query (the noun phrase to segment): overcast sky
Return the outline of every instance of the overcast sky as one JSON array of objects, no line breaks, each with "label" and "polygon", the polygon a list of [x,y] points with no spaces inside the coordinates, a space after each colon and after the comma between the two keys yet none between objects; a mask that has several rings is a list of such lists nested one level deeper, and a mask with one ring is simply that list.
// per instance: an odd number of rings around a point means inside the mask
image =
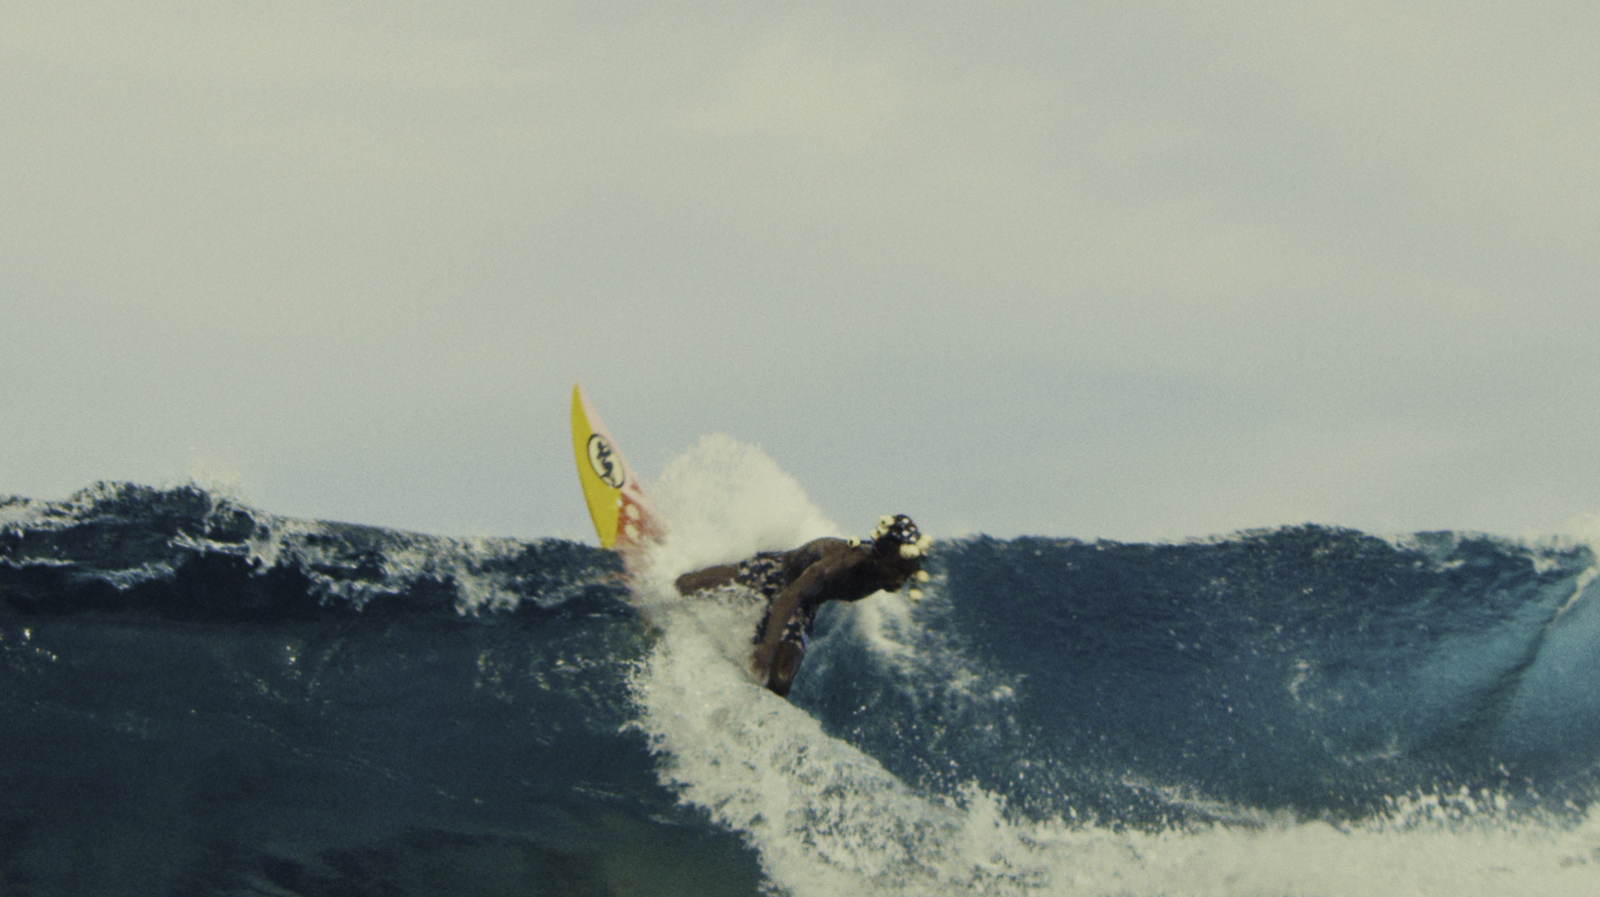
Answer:
[{"label": "overcast sky", "polygon": [[1174,539],[1312,521],[1387,533],[1460,528],[1512,535],[1561,531],[1600,503],[1600,5],[1593,3],[753,3],[469,3],[0,3],[0,492],[55,499],[100,479],[221,482],[268,511],[460,535],[592,537],[573,471],[567,407],[579,380],[646,479],[712,431],[761,446],[840,525],[864,532],[880,512],[909,511],[932,533]]}]

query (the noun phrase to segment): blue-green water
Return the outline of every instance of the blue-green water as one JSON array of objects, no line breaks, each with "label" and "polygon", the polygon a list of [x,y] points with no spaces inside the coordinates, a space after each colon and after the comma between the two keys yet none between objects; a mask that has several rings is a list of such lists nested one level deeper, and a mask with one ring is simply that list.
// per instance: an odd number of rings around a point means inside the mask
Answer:
[{"label": "blue-green water", "polygon": [[[277,517],[204,490],[98,485],[62,502],[11,500],[0,507],[0,894],[1252,894],[1589,894],[1600,881],[1600,594],[1592,551],[1582,544],[1531,545],[1445,532],[1395,540],[1309,525],[1171,546],[976,537],[939,542],[924,602],[888,595],[827,609],[789,703],[753,685],[739,664],[759,607],[737,592],[690,602],[660,587],[687,564],[746,550],[729,522],[682,519],[646,574],[625,581],[615,555],[573,542],[453,539]],[[775,510],[762,539],[809,536],[807,508]],[[694,492],[681,474],[662,488],[669,520]]]}]

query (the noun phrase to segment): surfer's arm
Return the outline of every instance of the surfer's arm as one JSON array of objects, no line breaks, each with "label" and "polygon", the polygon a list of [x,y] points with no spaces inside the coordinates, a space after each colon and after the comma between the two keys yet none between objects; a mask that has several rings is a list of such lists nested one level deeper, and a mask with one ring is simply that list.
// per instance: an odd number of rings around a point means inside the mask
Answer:
[{"label": "surfer's arm", "polygon": [[804,656],[804,647],[792,641],[780,641],[777,649],[774,653],[772,663],[764,685],[780,697],[787,697]]},{"label": "surfer's arm", "polygon": [[[752,655],[752,665],[757,674],[765,678],[773,668],[774,659],[788,623],[804,601],[817,598],[826,586],[831,566],[827,561],[819,561],[811,565],[794,581],[775,594],[769,604],[765,627],[760,640]],[[797,661],[793,665],[797,670]]]}]

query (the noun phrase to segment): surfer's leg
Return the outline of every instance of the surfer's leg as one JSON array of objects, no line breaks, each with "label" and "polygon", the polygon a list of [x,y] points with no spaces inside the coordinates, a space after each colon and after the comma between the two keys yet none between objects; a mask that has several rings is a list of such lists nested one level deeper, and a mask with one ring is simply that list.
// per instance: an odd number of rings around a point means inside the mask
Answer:
[{"label": "surfer's leg", "polygon": [[680,595],[687,595],[697,592],[716,588],[733,583],[741,570],[738,565],[719,565],[681,575],[674,583]]}]

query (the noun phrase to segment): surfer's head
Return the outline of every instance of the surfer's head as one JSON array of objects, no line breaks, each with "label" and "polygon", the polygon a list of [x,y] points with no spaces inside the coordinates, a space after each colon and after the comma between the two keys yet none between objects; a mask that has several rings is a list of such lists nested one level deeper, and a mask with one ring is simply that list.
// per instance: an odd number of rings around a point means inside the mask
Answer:
[{"label": "surfer's head", "polygon": [[931,538],[921,534],[917,526],[907,514],[881,516],[872,536],[873,551],[881,555],[894,555],[906,561],[916,561],[924,555],[931,544]]},{"label": "surfer's head", "polygon": [[[909,516],[902,514],[882,516],[871,538],[871,551],[885,578],[885,588],[895,592],[911,579],[919,584],[928,581],[928,574],[921,570],[922,562],[932,544],[932,537],[922,534]],[[909,596],[914,600],[922,598],[920,590],[913,588]]]}]

